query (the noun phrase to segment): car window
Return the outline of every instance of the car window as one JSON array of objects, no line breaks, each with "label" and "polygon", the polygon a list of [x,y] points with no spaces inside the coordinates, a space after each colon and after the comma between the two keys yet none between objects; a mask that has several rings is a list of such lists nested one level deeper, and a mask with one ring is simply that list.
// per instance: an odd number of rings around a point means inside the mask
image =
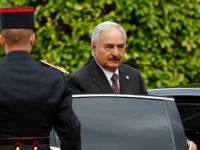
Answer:
[{"label": "car window", "polygon": [[200,148],[200,103],[197,103],[193,102],[189,103],[188,101],[184,103],[184,100],[181,101],[183,102],[178,102],[177,105],[180,115],[182,120],[186,135],[189,139],[193,141],[197,144],[198,148]]},{"label": "car window", "polygon": [[[160,149],[164,150],[175,149],[177,145],[182,146],[181,150],[186,148],[185,139],[183,129],[175,127],[169,122],[176,122],[175,124],[179,124],[181,128],[181,121],[177,122],[176,114],[178,116],[177,110],[167,110],[171,104],[165,104],[171,101],[164,101],[161,99],[144,98],[122,97],[74,97],[73,106],[74,110],[78,116],[81,122],[82,126],[81,132],[82,144],[82,150],[108,150],[113,149],[117,150],[148,149]],[[175,112],[170,114],[168,111]],[[176,107],[172,107],[171,109],[176,109]],[[174,120],[172,116],[176,116]],[[172,105],[175,105],[174,101]],[[179,137],[173,137],[177,135]]]}]

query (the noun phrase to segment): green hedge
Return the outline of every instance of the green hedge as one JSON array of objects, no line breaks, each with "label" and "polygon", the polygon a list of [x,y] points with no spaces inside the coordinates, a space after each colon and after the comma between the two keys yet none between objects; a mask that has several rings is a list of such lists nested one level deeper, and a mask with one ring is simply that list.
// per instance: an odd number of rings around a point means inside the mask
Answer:
[{"label": "green hedge", "polygon": [[[91,57],[90,52],[91,47],[90,42],[91,33],[94,26],[103,21],[108,20],[117,22],[123,26],[127,32],[128,37],[124,63],[138,68],[141,73],[147,88],[151,88],[182,85],[190,83],[200,82],[200,9],[200,0],[154,0],[150,1],[146,0],[103,0],[99,1],[95,0],[36,0],[8,0],[2,2],[0,6],[19,6],[30,5],[35,7],[35,31],[37,40],[33,50],[33,56],[35,60],[46,59],[55,64],[63,66],[71,73],[81,66]],[[0,54],[3,58],[4,54],[2,50]]]}]

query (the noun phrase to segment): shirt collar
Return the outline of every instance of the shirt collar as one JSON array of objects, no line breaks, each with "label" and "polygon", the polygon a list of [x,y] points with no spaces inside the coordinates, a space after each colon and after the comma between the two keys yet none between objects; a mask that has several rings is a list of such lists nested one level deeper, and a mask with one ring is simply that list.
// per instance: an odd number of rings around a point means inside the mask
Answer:
[{"label": "shirt collar", "polygon": [[119,77],[119,72],[118,67],[114,73],[112,72],[107,70],[108,69],[103,68],[95,59],[95,61],[102,70],[104,73],[110,84],[112,85],[112,81],[111,78],[113,74],[116,73]]}]

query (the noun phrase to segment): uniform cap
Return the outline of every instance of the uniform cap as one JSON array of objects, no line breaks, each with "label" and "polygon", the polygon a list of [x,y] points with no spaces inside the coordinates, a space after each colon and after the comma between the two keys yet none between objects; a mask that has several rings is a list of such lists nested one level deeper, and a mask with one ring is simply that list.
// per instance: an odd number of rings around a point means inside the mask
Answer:
[{"label": "uniform cap", "polygon": [[32,7],[14,7],[12,8],[1,8],[0,11],[0,28],[3,29],[20,28],[34,28],[34,8]]}]

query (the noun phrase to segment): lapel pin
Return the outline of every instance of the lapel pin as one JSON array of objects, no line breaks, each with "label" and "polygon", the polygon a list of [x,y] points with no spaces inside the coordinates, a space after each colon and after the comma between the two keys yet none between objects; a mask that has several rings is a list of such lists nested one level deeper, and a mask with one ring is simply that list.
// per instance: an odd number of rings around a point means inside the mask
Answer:
[{"label": "lapel pin", "polygon": [[128,75],[126,75],[126,79],[129,80],[130,79]]}]

